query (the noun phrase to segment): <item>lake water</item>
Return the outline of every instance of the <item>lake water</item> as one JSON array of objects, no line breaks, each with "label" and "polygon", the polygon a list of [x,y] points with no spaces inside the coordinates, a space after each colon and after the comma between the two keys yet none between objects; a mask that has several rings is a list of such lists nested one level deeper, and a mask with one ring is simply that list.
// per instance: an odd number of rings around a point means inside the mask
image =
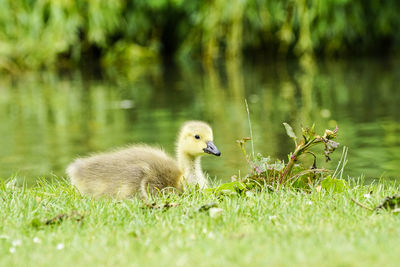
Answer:
[{"label": "lake water", "polygon": [[[30,183],[39,177],[64,176],[65,167],[76,157],[128,144],[141,142],[160,145],[173,154],[176,132],[183,121],[195,119],[205,120],[213,126],[216,144],[222,152],[222,157],[204,156],[203,167],[212,177],[228,181],[233,174],[245,174],[247,170],[245,161],[235,141],[249,135],[249,126],[244,99],[248,100],[256,152],[284,159],[293,148],[291,141],[286,135],[282,122],[289,122],[298,133],[301,126],[316,124],[317,131],[339,126],[339,143],[349,148],[348,161],[344,174],[358,177],[362,175],[369,179],[382,177],[393,179],[400,178],[400,62],[362,59],[343,62],[323,62],[303,65],[265,62],[261,63],[232,61],[217,67],[191,65],[174,68],[150,67],[134,70],[128,75],[121,75],[116,78],[99,80],[88,78],[78,72],[62,76],[48,73],[26,74],[20,77],[0,77],[0,178],[5,179],[14,176],[25,179]],[[324,163],[323,156],[319,157],[318,167],[335,168],[341,153],[341,149],[336,152],[331,163]]]}]

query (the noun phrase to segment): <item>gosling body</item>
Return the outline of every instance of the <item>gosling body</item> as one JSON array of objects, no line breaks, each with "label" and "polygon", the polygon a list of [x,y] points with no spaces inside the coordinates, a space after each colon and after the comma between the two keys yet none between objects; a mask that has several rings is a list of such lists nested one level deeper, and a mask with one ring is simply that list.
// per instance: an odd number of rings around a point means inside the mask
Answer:
[{"label": "gosling body", "polygon": [[219,156],[220,153],[213,143],[213,137],[211,128],[208,124],[198,121],[191,121],[184,124],[179,133],[176,145],[176,160],[170,156],[161,149],[144,145],[136,145],[110,152],[94,155],[90,157],[78,159],[68,166],[67,173],[71,180],[71,182],[81,193],[95,197],[102,196],[110,196],[120,198],[127,198],[135,195],[139,195],[143,198],[147,198],[148,194],[155,194],[163,190],[170,189],[176,189],[181,190],[183,185],[198,185],[202,188],[207,187],[207,181],[201,169],[201,156],[207,153]]}]

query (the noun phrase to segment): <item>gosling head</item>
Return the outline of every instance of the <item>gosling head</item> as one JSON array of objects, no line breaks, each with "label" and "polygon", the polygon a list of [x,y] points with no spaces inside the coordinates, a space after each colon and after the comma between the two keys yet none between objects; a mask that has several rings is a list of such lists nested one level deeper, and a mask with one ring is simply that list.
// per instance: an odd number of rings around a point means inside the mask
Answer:
[{"label": "gosling head", "polygon": [[213,133],[211,127],[207,123],[199,121],[189,121],[182,126],[178,136],[177,147],[178,152],[186,155],[192,157],[196,157],[201,156],[207,154],[211,154],[216,156],[220,156],[221,154],[217,147],[213,144]]}]

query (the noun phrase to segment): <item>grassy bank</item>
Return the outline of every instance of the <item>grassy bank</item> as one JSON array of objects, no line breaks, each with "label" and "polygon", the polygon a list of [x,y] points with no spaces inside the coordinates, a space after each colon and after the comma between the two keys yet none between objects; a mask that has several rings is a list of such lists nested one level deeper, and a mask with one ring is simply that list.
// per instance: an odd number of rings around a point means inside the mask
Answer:
[{"label": "grassy bank", "polygon": [[[180,196],[174,195],[167,201],[166,197],[157,199],[157,204],[174,203],[168,208],[148,208],[138,199],[120,201],[109,199],[94,200],[81,196],[67,183],[62,182],[54,184],[46,183],[28,189],[3,185],[0,190],[0,266],[25,266],[33,264],[37,266],[93,266],[97,265],[114,266],[214,266],[255,264],[259,266],[267,264],[290,266],[294,264],[334,266],[367,266],[371,265],[394,266],[398,262],[400,234],[400,217],[387,211],[371,212],[356,205],[351,198],[375,207],[385,196],[397,193],[400,186],[393,184],[380,184],[354,187],[342,193],[334,193],[325,191],[308,193],[291,191],[249,193],[243,197],[238,195],[218,197],[211,193],[191,192]],[[202,205],[214,203],[223,211],[216,215]]]}]

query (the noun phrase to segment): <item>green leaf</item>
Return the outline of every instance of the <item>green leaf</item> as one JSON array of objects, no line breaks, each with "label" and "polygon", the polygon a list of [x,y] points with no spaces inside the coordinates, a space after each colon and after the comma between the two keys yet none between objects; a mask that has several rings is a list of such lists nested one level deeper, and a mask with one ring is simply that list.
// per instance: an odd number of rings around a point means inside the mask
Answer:
[{"label": "green leaf", "polygon": [[342,192],[349,187],[346,181],[342,179],[337,179],[330,177],[332,176],[327,176],[321,183],[321,188],[327,190],[334,192]]},{"label": "green leaf", "polygon": [[286,130],[287,135],[295,141],[295,142],[297,146],[296,138],[297,140],[297,138],[293,130],[293,129],[288,123],[284,122],[283,124]]},{"label": "green leaf", "polygon": [[307,179],[308,177],[306,176],[302,176],[300,177],[291,185],[295,188],[300,189],[304,189],[309,188],[308,179]]},{"label": "green leaf", "polygon": [[220,193],[224,194],[228,192],[235,194],[239,193],[240,194],[246,190],[247,188],[245,184],[238,181],[234,181],[234,182],[225,183],[217,187],[212,189],[214,193]]},{"label": "green leaf", "polygon": [[35,228],[38,228],[43,225],[43,224],[40,219],[36,218],[33,218],[31,222],[31,226]]}]

